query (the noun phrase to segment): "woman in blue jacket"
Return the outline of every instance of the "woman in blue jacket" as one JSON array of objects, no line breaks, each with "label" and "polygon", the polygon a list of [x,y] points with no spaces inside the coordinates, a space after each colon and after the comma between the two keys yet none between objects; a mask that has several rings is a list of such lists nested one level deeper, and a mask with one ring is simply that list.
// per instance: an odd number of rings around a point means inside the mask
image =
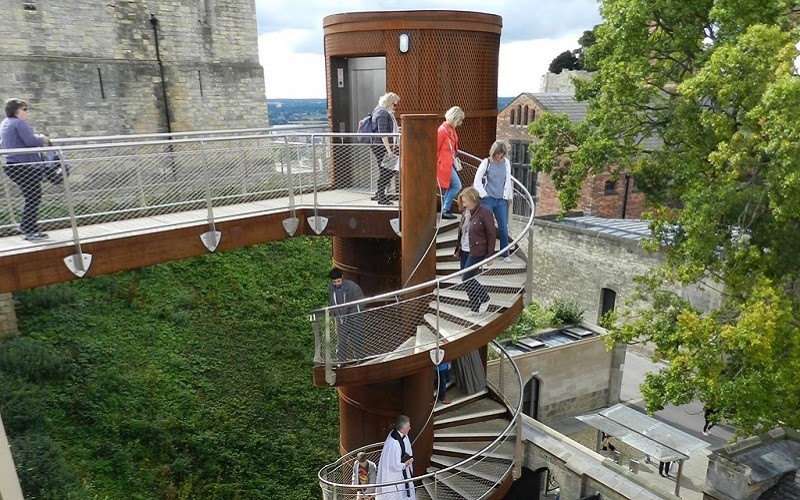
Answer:
[{"label": "woman in blue jacket", "polygon": [[[19,226],[25,240],[36,241],[44,239],[49,236],[38,229],[38,210],[41,199],[41,191],[42,171],[40,167],[41,158],[38,153],[17,153],[6,155],[6,162],[4,170],[11,180],[19,186],[24,200],[24,205]],[[28,105],[24,100],[12,98],[6,101],[5,106],[6,117],[0,124],[0,149],[13,149],[39,147],[51,144],[49,140],[44,134],[34,134],[28,123]]]}]

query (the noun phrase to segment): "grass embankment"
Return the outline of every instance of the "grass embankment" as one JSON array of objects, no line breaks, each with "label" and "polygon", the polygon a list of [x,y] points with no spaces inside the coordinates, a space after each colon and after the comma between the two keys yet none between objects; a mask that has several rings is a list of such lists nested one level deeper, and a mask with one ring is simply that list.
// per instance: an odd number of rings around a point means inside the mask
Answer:
[{"label": "grass embankment", "polygon": [[319,467],[337,458],[338,424],[336,392],[312,386],[313,333],[306,313],[325,304],[331,253],[329,239],[295,238],[286,241],[27,291],[16,295],[21,336],[0,343],[0,406],[26,498],[79,499],[307,499],[321,496],[316,477]]}]

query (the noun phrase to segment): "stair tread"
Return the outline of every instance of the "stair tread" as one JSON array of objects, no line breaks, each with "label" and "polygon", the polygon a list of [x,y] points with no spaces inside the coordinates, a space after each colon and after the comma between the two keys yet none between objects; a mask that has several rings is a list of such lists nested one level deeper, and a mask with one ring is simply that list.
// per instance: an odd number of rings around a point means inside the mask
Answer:
[{"label": "stair tread", "polygon": [[[438,327],[442,337],[450,341],[463,337],[474,331],[473,326],[469,326],[461,325],[440,317],[438,320]],[[437,319],[435,313],[427,313],[423,316],[427,324],[432,331],[436,331],[437,325]]]},{"label": "stair tread", "polygon": [[[415,353],[424,352],[434,348],[436,344],[436,334],[425,324],[417,326],[417,329]],[[447,340],[443,338],[441,342],[446,344]]]},{"label": "stair tread", "polygon": [[[507,272],[510,271],[524,272],[527,267],[526,263],[522,261],[519,257],[511,256],[512,261],[509,263],[503,262],[502,259],[495,259],[493,262],[491,267],[486,267],[485,270],[488,273],[503,271]],[[451,260],[453,261],[440,260],[442,261],[437,261],[436,267],[438,272],[442,273],[443,272],[450,273],[455,272],[461,269],[459,261]],[[483,274],[486,275],[493,275],[491,274]]]},{"label": "stair tread", "polygon": [[465,420],[489,417],[497,417],[506,415],[506,408],[501,404],[487,397],[483,397],[468,404],[460,406],[450,406],[440,409],[436,414],[434,425],[435,432],[446,427],[451,427],[456,424]]},{"label": "stair tread", "polygon": [[476,422],[466,423],[461,425],[444,428],[434,431],[434,438],[443,437],[457,437],[461,436],[468,437],[478,435],[494,434],[496,436],[505,431],[510,421],[508,418],[500,418],[482,422]]},{"label": "stair tread", "polygon": [[[466,291],[452,288],[434,290],[434,295],[438,295],[445,301],[450,301],[451,304],[468,301]],[[490,304],[499,307],[509,307],[516,301],[519,296],[519,293],[512,293],[494,292],[489,294],[490,296]]]},{"label": "stair tread", "polygon": [[[364,362],[363,365],[376,364],[383,362],[401,358],[410,355],[413,350],[413,354],[427,351],[435,347],[436,339],[435,333],[426,325],[417,325],[417,334],[411,337],[398,346],[394,351],[378,356]],[[447,339],[442,339],[443,344]]]},{"label": "stair tread", "polygon": [[[452,306],[447,304],[439,304],[440,313],[450,316],[449,318],[439,318],[439,329],[443,328],[442,335],[450,341],[467,335],[477,328],[492,322],[501,315],[497,312],[490,312],[477,316],[468,316],[469,308],[465,307]],[[436,317],[435,313],[430,313],[425,315],[425,319],[432,330],[436,328]],[[429,305],[435,311],[437,303],[433,302]],[[462,324],[457,323],[452,319],[458,319]]]},{"label": "stair tread", "polygon": [[[437,475],[437,479],[440,483],[440,489],[442,485],[459,494],[461,498],[478,498],[484,495],[488,491],[494,488],[493,482],[488,484],[483,478],[472,475],[464,474],[457,470],[450,472],[445,472]],[[442,470],[433,466],[428,469],[432,472]]]},{"label": "stair tread", "polygon": [[[475,476],[490,481],[497,481],[499,478],[508,473],[510,464],[503,463],[484,460],[480,457],[476,457],[459,467],[460,473]],[[456,465],[464,459],[454,457],[434,454],[431,458],[431,463],[436,465],[429,467],[428,472],[433,472],[436,470],[440,470],[437,466],[442,469]]]},{"label": "stair tread", "polygon": [[[464,455],[465,457],[472,456],[487,446],[492,441],[474,441],[470,442],[434,443],[433,447],[434,453],[449,452]],[[513,460],[515,453],[515,443],[512,441],[505,441],[496,446],[483,456],[495,458],[500,458],[504,460]]]},{"label": "stair tread", "polygon": [[[478,281],[485,286],[500,287],[516,289],[521,289],[524,285],[526,277],[526,274],[522,273],[514,273],[516,274],[480,276]],[[447,286],[457,285],[461,283],[461,278],[458,276],[443,281],[443,284]]]}]

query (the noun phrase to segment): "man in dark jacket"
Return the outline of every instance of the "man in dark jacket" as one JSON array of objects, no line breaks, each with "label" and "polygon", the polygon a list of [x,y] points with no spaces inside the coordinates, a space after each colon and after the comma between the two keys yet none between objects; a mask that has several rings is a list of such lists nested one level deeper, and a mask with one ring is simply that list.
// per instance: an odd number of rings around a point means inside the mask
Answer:
[{"label": "man in dark jacket", "polygon": [[337,333],[337,361],[342,362],[359,360],[362,354],[362,336],[364,322],[361,305],[348,306],[347,304],[364,298],[363,292],[359,285],[352,281],[343,278],[342,270],[334,267],[329,274],[331,282],[328,288],[329,302],[330,306],[339,306],[332,309],[331,313],[335,320]]}]

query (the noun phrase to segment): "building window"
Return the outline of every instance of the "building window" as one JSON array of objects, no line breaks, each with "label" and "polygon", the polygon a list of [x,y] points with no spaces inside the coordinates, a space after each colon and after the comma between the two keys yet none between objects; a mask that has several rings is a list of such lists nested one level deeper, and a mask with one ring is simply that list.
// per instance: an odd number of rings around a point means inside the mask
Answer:
[{"label": "building window", "polygon": [[522,107],[523,106],[519,105],[517,107],[517,125],[521,125],[522,113]]},{"label": "building window", "polygon": [[527,125],[530,123],[529,120],[529,107],[526,105],[525,104],[524,110],[524,114],[523,125]]},{"label": "building window", "polygon": [[609,180],[605,182],[604,189],[604,195],[613,195],[617,194],[616,187],[616,181],[610,180]]},{"label": "building window", "polygon": [[515,118],[516,118],[515,114],[515,110],[512,109],[510,112],[510,125],[515,125]]},{"label": "building window", "polygon": [[511,141],[510,148],[510,158],[512,164],[516,164],[529,165],[531,160],[529,147],[529,143],[525,142],[517,141]]}]

